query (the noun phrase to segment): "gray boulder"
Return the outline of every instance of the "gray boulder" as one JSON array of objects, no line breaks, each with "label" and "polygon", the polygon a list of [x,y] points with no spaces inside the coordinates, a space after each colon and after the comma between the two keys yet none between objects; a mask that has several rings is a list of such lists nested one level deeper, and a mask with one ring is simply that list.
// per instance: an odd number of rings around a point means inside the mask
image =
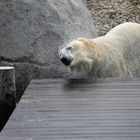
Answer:
[{"label": "gray boulder", "polygon": [[58,78],[63,77],[67,78],[71,76],[70,72],[67,69],[60,61],[58,57],[58,50],[62,45],[77,37],[96,37],[97,35],[92,19],[91,15],[88,10],[84,1],[85,0],[0,0],[0,65],[11,65],[15,66],[16,70],[17,92],[17,98],[22,93],[32,78]]}]

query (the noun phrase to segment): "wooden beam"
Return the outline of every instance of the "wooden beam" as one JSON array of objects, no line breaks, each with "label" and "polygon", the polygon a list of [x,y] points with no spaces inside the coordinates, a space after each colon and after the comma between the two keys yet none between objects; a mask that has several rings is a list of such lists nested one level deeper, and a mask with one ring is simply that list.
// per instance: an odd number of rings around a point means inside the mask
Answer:
[{"label": "wooden beam", "polygon": [[1,130],[7,121],[12,112],[16,105],[16,101],[15,96],[16,98],[15,89],[15,72],[14,67],[0,67],[0,130]]}]

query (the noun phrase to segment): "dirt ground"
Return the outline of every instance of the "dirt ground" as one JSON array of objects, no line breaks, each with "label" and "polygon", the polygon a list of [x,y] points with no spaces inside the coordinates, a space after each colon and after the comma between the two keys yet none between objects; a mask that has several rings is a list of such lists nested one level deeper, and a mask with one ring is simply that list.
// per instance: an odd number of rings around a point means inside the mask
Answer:
[{"label": "dirt ground", "polygon": [[140,23],[140,4],[137,3],[136,0],[86,0],[87,4],[88,7],[92,14],[92,16],[94,20],[95,25],[97,29],[97,31],[99,35],[103,35],[107,32],[112,28],[117,25],[124,22],[130,22],[128,21]]}]

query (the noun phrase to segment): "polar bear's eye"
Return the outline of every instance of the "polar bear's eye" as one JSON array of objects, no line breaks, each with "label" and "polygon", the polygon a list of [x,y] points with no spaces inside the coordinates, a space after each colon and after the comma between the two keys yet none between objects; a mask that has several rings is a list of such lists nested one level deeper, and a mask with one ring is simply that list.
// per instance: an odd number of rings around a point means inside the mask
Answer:
[{"label": "polar bear's eye", "polygon": [[73,47],[68,47],[67,50],[71,50],[72,48]]}]

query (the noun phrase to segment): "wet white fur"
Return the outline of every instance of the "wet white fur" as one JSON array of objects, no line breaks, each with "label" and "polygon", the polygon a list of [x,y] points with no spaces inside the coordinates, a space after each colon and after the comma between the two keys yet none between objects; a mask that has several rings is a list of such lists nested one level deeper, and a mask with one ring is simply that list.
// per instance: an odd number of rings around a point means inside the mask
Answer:
[{"label": "wet white fur", "polygon": [[[60,51],[61,56],[65,55],[66,57],[70,57],[74,59],[70,65],[70,68],[74,71],[82,72],[86,73],[88,72],[92,73],[96,76],[103,77],[127,77],[140,76],[140,24],[128,22],[129,23],[124,23],[117,26],[108,32],[106,35],[98,37],[93,39],[81,38],[75,40],[70,43]],[[74,49],[68,51],[67,49],[68,47],[72,47]],[[92,44],[93,41],[93,46]]]}]

